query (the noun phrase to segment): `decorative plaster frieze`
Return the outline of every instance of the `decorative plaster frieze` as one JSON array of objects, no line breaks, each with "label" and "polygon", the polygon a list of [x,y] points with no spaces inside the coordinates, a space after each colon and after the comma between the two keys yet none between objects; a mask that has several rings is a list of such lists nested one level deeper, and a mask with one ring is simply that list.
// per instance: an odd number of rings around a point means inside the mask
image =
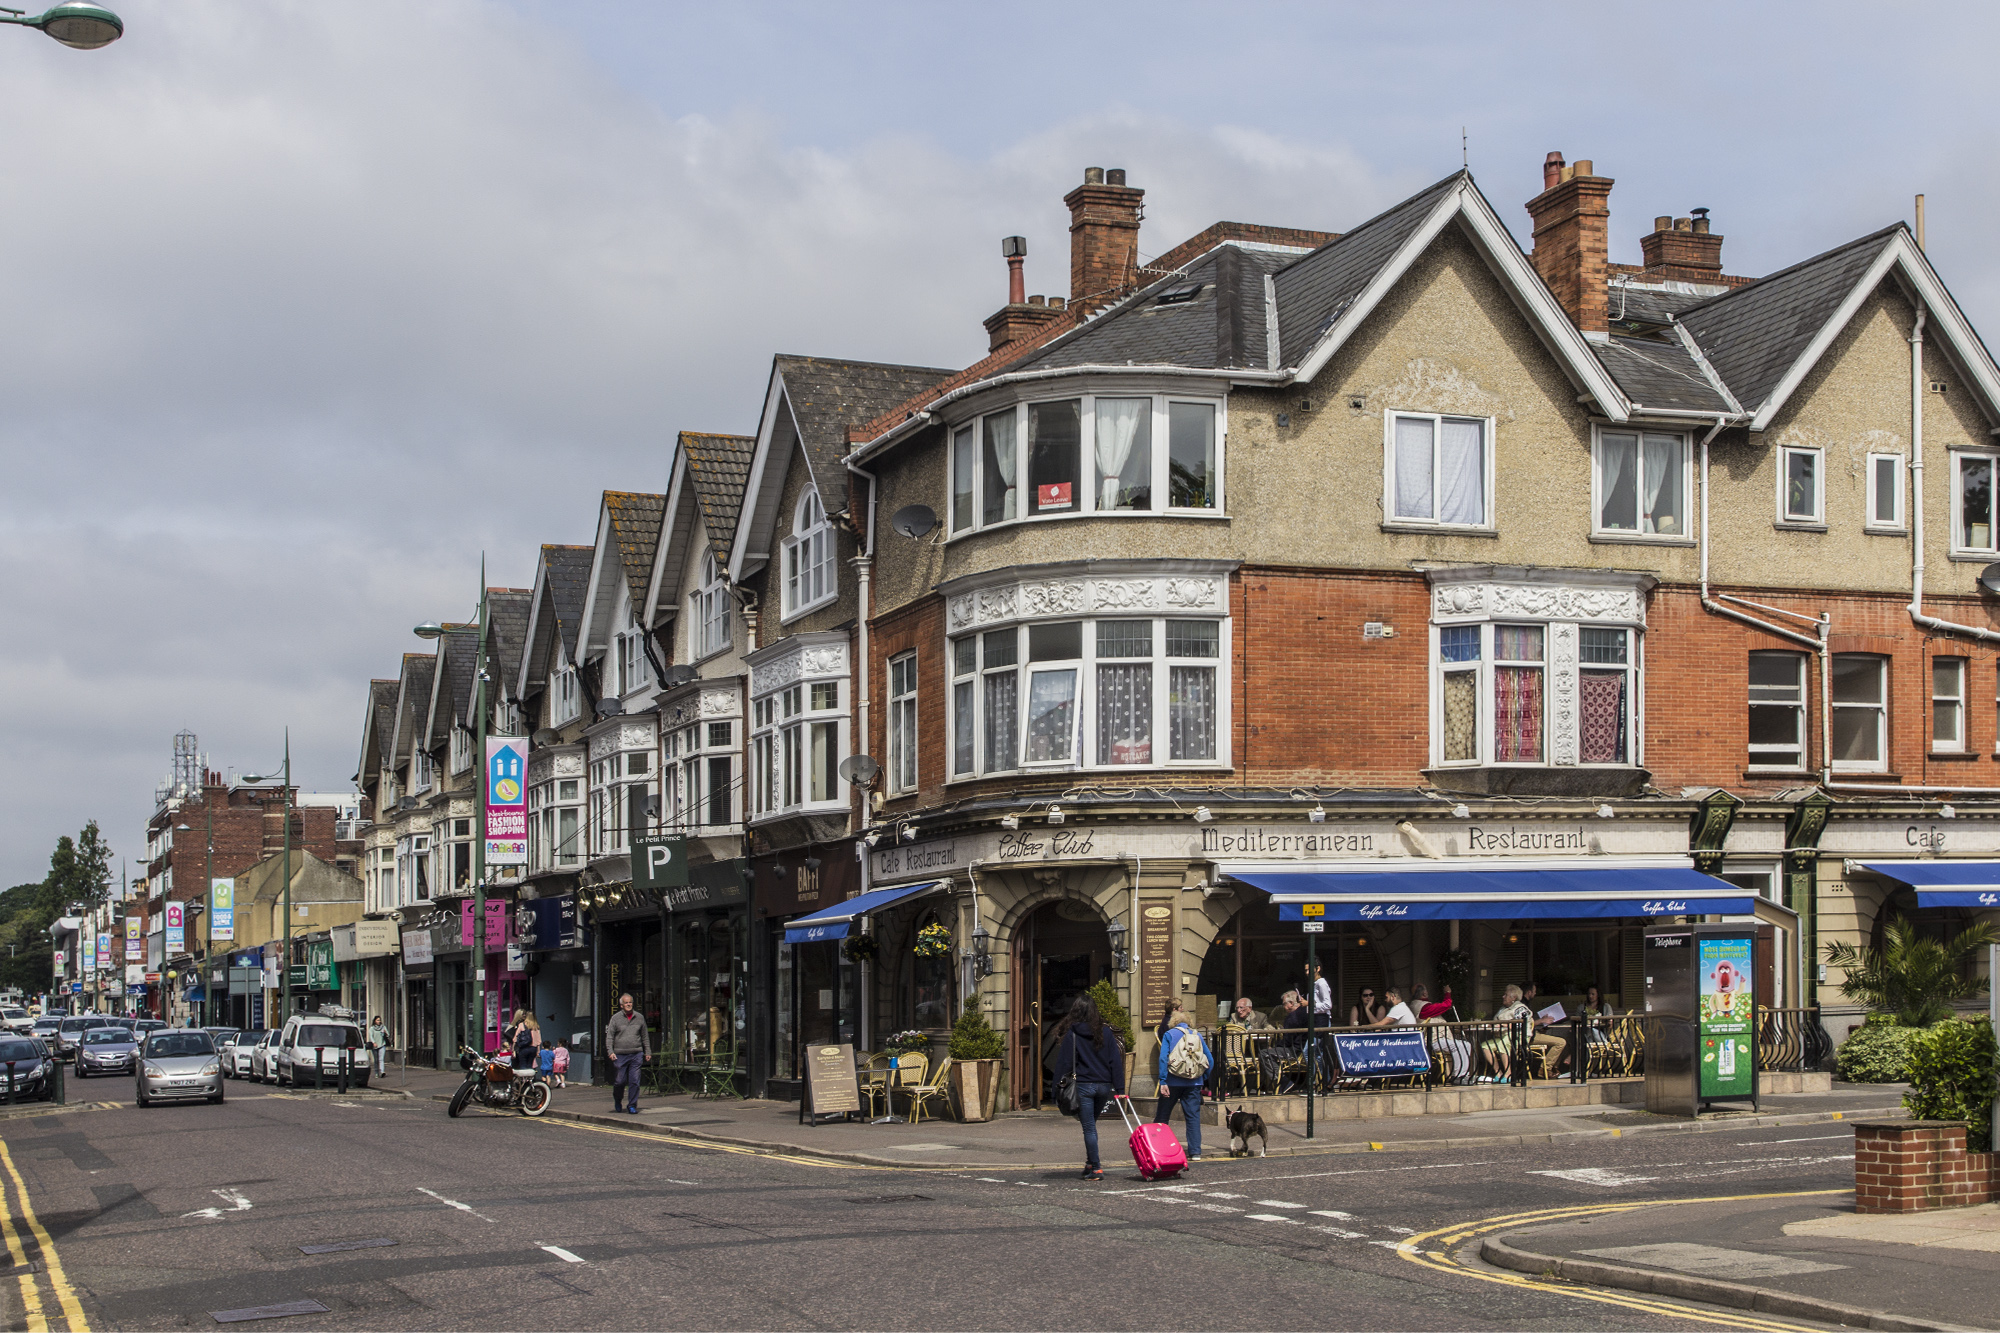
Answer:
[{"label": "decorative plaster frieze", "polygon": [[584,755],[575,751],[567,751],[554,755],[553,760],[553,774],[558,777],[581,776],[585,769]]},{"label": "decorative plaster frieze", "polygon": [[849,675],[847,645],[843,643],[807,645],[795,652],[759,664],[752,669],[752,693],[759,696],[784,688],[801,680],[839,678]]},{"label": "decorative plaster frieze", "polygon": [[1071,618],[1097,612],[1143,612],[1218,611],[1223,603],[1224,578],[1217,576],[1181,576],[1177,577],[1120,577],[1035,580],[981,589],[951,598],[947,606],[948,627],[952,633],[1011,622]]},{"label": "decorative plaster frieze", "polygon": [[737,693],[734,689],[703,690],[699,697],[698,713],[701,718],[726,718],[738,716],[740,705]]},{"label": "decorative plaster frieze", "polygon": [[1550,632],[1551,693],[1550,712],[1550,763],[1556,766],[1575,766],[1579,756],[1578,651],[1578,629],[1574,623],[1559,623],[1552,626]]},{"label": "decorative plaster frieze", "polygon": [[1443,583],[1433,589],[1433,615],[1440,618],[1478,616],[1490,618],[1521,617],[1546,620],[1599,621],[1644,625],[1644,599],[1636,589],[1598,586],[1575,586],[1559,584],[1517,584],[1490,582]]}]

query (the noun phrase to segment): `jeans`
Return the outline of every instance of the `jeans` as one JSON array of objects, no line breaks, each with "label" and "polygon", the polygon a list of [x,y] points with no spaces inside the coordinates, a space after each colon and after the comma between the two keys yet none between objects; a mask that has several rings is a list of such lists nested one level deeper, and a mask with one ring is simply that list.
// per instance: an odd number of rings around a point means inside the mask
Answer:
[{"label": "jeans", "polygon": [[1093,1170],[1101,1168],[1097,1119],[1110,1108],[1114,1093],[1109,1083],[1079,1083],[1075,1086],[1080,1102],[1080,1118],[1086,1153],[1086,1167]]},{"label": "jeans", "polygon": [[379,1077],[386,1077],[386,1066],[387,1046],[378,1046],[373,1049],[374,1074]]},{"label": "jeans", "polygon": [[614,1055],[614,1076],[613,1081],[614,1109],[621,1109],[625,1104],[625,1089],[629,1087],[630,1105],[636,1107],[639,1093],[642,1053],[634,1053]]},{"label": "jeans", "polygon": [[1188,1158],[1193,1159],[1201,1156],[1201,1100],[1202,1088],[1200,1084],[1174,1085],[1162,1083],[1159,1089],[1159,1096],[1154,1123],[1168,1123],[1171,1112],[1176,1105],[1181,1107],[1186,1127],[1186,1148]]}]

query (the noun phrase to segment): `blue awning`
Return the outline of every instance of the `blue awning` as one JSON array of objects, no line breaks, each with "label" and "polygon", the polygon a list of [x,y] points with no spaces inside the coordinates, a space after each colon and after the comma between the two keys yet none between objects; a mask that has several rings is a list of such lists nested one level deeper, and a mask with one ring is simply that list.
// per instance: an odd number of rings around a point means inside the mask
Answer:
[{"label": "blue awning", "polygon": [[1547,918],[1604,918],[1697,915],[1748,915],[1754,911],[1754,897],[1742,888],[1692,869],[1683,858],[1623,858],[1614,863],[1583,867],[1547,863],[1455,862],[1320,864],[1289,869],[1241,863],[1220,865],[1220,874],[1267,892],[1279,907],[1280,920],[1505,920]]},{"label": "blue awning", "polygon": [[837,940],[847,936],[853,924],[861,917],[916,897],[949,887],[950,879],[872,890],[787,923],[785,940],[792,944]]},{"label": "blue awning", "polygon": [[1868,870],[1916,889],[1919,907],[2000,907],[2000,862],[1960,860],[1861,862]]}]

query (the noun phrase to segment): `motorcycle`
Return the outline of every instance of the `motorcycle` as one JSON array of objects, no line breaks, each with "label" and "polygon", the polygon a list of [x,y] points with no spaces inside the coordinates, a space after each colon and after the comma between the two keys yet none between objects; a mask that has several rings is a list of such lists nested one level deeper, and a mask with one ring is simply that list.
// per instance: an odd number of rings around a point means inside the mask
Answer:
[{"label": "motorcycle", "polygon": [[552,1099],[552,1088],[549,1076],[534,1070],[520,1070],[464,1047],[462,1056],[467,1078],[452,1095],[447,1114],[456,1119],[471,1102],[497,1109],[518,1109],[526,1116],[540,1116]]}]

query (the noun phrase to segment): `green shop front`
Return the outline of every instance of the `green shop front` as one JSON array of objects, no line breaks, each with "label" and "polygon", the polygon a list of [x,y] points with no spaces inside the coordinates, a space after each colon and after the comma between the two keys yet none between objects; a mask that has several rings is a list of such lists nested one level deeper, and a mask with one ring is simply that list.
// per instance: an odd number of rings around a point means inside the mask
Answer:
[{"label": "green shop front", "polygon": [[662,897],[667,916],[666,953],[669,1012],[661,1054],[666,1066],[662,1073],[690,1090],[743,1095],[748,1084],[750,968],[748,862],[738,858],[688,866],[688,884],[664,888]]},{"label": "green shop front", "polygon": [[293,953],[296,961],[291,965],[289,981],[295,1010],[299,1012],[316,1012],[341,1005],[341,968],[334,958],[334,945],[329,933],[306,937],[294,944]]}]

